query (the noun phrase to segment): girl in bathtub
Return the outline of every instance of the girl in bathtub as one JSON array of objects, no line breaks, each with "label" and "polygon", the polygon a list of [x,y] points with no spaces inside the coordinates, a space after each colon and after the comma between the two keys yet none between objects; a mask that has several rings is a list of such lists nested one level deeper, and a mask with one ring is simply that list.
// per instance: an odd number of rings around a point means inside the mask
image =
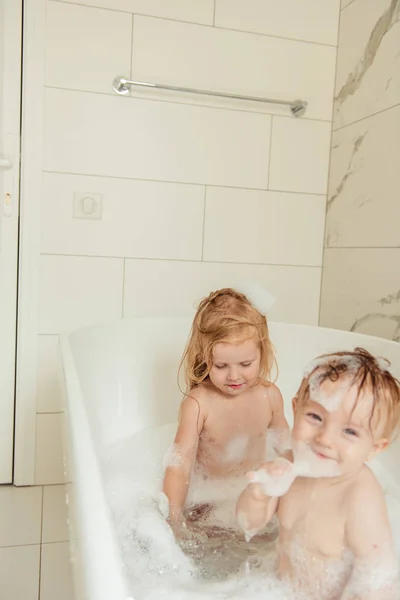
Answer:
[{"label": "girl in bathtub", "polygon": [[217,482],[237,480],[247,472],[256,469],[265,461],[267,437],[275,448],[279,448],[287,437],[288,427],[284,414],[281,392],[270,380],[275,359],[266,318],[245,295],[228,287],[212,293],[201,302],[195,315],[189,339],[182,360],[185,371],[187,391],[181,406],[179,421],[172,454],[167,465],[163,486],[163,490],[169,502],[168,519],[177,537],[183,534],[188,520],[195,520],[199,515],[212,510],[213,503],[191,502],[198,507],[190,511],[189,487],[193,477],[208,484],[215,482],[215,491],[224,489]]}]

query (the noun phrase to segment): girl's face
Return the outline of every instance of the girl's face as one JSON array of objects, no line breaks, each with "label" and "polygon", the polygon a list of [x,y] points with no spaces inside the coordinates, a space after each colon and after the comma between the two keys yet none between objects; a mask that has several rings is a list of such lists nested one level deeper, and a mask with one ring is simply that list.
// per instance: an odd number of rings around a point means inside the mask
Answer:
[{"label": "girl's face", "polygon": [[259,377],[261,354],[259,346],[254,340],[249,339],[239,343],[217,343],[213,349],[213,363],[209,375],[211,381],[215,387],[221,391],[224,395],[234,396],[238,395],[256,383]]}]

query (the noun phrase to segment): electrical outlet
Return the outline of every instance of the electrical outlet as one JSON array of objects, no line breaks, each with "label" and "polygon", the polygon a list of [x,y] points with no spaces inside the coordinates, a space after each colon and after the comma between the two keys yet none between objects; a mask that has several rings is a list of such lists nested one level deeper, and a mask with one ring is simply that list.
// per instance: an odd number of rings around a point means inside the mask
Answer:
[{"label": "electrical outlet", "polygon": [[74,196],[73,217],[80,219],[89,219],[98,220],[102,219],[102,195],[94,193],[74,192]]}]

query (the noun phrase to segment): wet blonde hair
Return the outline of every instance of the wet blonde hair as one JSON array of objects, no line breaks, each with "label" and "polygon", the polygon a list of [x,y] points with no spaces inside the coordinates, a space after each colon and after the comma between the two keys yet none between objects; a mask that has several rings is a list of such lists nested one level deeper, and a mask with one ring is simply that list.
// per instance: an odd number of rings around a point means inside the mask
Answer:
[{"label": "wet blonde hair", "polygon": [[272,367],[276,364],[274,350],[270,339],[266,317],[255,308],[244,294],[238,292],[231,288],[225,288],[213,292],[199,304],[192,326],[188,342],[183,355],[181,363],[185,371],[186,392],[192,389],[206,379],[211,369],[213,359],[212,355],[214,346],[218,343],[224,342],[231,343],[239,343],[248,339],[254,339],[259,346],[261,354],[260,361],[260,378],[270,380]]},{"label": "wet blonde hair", "polygon": [[322,355],[310,363],[296,396],[299,405],[303,404],[311,397],[310,390],[310,379],[316,374],[319,387],[325,380],[337,381],[342,377],[351,377],[351,384],[357,387],[356,405],[360,396],[364,392],[372,392],[373,406],[369,421],[371,428],[375,429],[379,428],[384,438],[393,441],[400,429],[400,382],[389,371],[390,363],[387,359],[375,357],[363,348],[355,348],[355,351],[343,351]]}]

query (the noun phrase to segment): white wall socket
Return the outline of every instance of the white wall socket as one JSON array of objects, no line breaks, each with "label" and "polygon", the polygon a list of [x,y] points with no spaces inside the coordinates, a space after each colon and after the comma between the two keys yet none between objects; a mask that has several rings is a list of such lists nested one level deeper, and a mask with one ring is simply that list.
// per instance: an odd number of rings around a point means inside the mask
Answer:
[{"label": "white wall socket", "polygon": [[79,192],[74,192],[73,218],[98,220],[102,219],[102,194]]}]

